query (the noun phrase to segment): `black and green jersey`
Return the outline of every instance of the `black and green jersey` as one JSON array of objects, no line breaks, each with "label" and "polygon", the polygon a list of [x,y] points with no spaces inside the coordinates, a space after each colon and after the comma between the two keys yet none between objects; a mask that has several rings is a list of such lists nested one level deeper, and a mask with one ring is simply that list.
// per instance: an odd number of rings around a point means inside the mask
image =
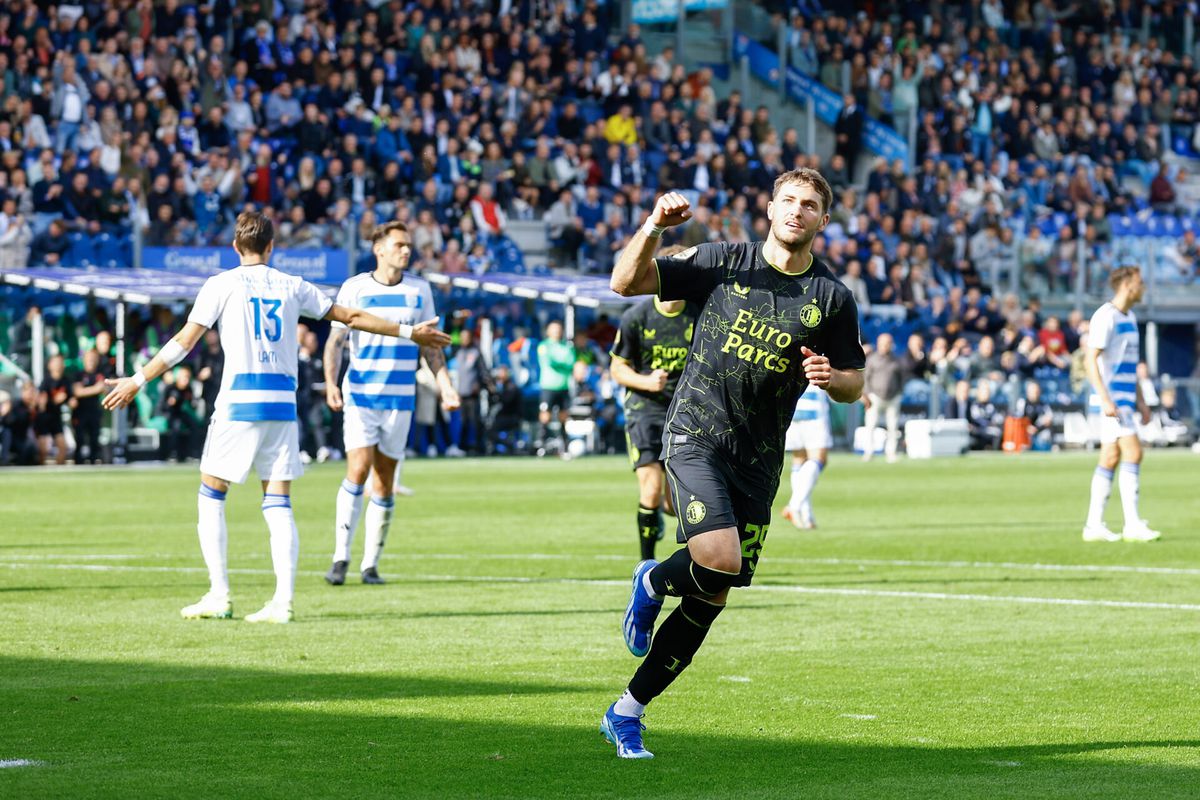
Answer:
[{"label": "black and green jersey", "polygon": [[699,309],[698,305],[690,303],[674,314],[667,314],[661,309],[658,298],[650,298],[631,307],[623,314],[611,355],[627,362],[638,373],[647,374],[660,368],[670,374],[663,392],[649,393],[627,389],[625,399],[626,415],[633,416],[648,413],[665,414],[684,368]]},{"label": "black and green jersey", "polygon": [[684,299],[702,305],[687,363],[669,410],[664,453],[669,459],[672,445],[693,441],[708,446],[735,464],[742,476],[771,491],[777,488],[784,457],[784,440],[797,400],[808,385],[802,367],[802,346],[828,357],[834,369],[861,369],[865,366],[856,305],[850,292],[824,263],[814,257],[807,271],[791,276],[764,260],[761,243],[705,243],[673,256],[655,259],[662,300]]}]

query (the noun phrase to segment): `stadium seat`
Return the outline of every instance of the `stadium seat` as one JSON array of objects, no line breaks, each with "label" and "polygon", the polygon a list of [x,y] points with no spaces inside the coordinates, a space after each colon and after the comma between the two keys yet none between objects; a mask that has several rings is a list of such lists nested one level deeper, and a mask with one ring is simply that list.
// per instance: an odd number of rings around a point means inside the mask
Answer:
[{"label": "stadium seat", "polygon": [[63,266],[84,267],[95,265],[96,259],[92,239],[86,233],[74,232],[69,235],[70,246],[63,260]]}]

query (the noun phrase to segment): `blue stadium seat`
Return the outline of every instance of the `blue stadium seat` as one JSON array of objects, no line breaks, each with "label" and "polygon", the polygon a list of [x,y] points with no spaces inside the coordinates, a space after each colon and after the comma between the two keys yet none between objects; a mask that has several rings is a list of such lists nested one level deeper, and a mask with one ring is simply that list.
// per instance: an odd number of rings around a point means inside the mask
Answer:
[{"label": "blue stadium seat", "polygon": [[65,266],[80,267],[93,266],[96,262],[96,256],[91,237],[81,232],[74,232],[69,234],[70,246],[64,258]]},{"label": "blue stadium seat", "polygon": [[592,124],[598,121],[604,117],[603,109],[598,103],[592,102],[582,102],[579,107],[580,115],[587,124]]}]

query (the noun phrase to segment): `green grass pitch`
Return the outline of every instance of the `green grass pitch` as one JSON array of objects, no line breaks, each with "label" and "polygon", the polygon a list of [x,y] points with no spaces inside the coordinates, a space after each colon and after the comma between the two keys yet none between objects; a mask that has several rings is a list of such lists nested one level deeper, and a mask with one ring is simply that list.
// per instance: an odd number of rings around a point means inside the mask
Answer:
[{"label": "green grass pitch", "polygon": [[[381,569],[390,584],[367,588],[352,580],[337,590],[325,585],[339,465],[315,466],[294,488],[302,544],[294,626],[252,626],[240,621],[184,622],[177,611],[204,593],[206,578],[194,533],[197,472],[192,468],[0,473],[0,797],[213,797],[746,798],[1158,798],[1199,796],[1200,538],[1196,455],[1151,451],[1143,468],[1142,513],[1166,538],[1152,545],[1084,544],[1079,537],[1094,458],[1086,454],[976,457],[885,465],[835,454],[817,490],[818,532],[798,533],[776,515],[753,589],[737,591],[690,669],[649,710],[647,739],[654,761],[620,762],[596,726],[637,665],[620,642],[620,620],[636,555],[634,479],[621,459],[418,461],[406,468],[415,497],[400,499]],[[274,586],[256,484],[232,488],[228,508],[235,617],[258,609]],[[1119,531],[1120,505],[1114,488],[1108,523]]]}]

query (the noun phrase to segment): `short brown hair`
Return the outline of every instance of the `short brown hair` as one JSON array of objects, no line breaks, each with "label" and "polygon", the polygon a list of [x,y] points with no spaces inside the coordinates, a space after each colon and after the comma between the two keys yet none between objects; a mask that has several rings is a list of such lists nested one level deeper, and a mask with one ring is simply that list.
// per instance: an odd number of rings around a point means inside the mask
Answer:
[{"label": "short brown hair", "polygon": [[1119,290],[1121,286],[1135,274],[1140,272],[1140,267],[1135,265],[1124,265],[1115,268],[1110,272],[1109,281],[1111,287],[1113,291]]},{"label": "short brown hair", "polygon": [[784,185],[792,183],[809,186],[816,190],[822,199],[822,214],[827,213],[832,205],[833,193],[829,184],[819,171],[806,167],[802,167],[780,174],[775,181],[772,194],[772,200]]},{"label": "short brown hair", "polygon": [[381,241],[394,231],[398,231],[408,233],[408,226],[403,221],[394,220],[382,224],[375,227],[371,234],[371,240],[373,245]]},{"label": "short brown hair", "polygon": [[237,217],[234,236],[234,242],[240,253],[264,254],[267,248],[272,244],[274,233],[273,224],[267,216],[257,211],[245,211]]}]

